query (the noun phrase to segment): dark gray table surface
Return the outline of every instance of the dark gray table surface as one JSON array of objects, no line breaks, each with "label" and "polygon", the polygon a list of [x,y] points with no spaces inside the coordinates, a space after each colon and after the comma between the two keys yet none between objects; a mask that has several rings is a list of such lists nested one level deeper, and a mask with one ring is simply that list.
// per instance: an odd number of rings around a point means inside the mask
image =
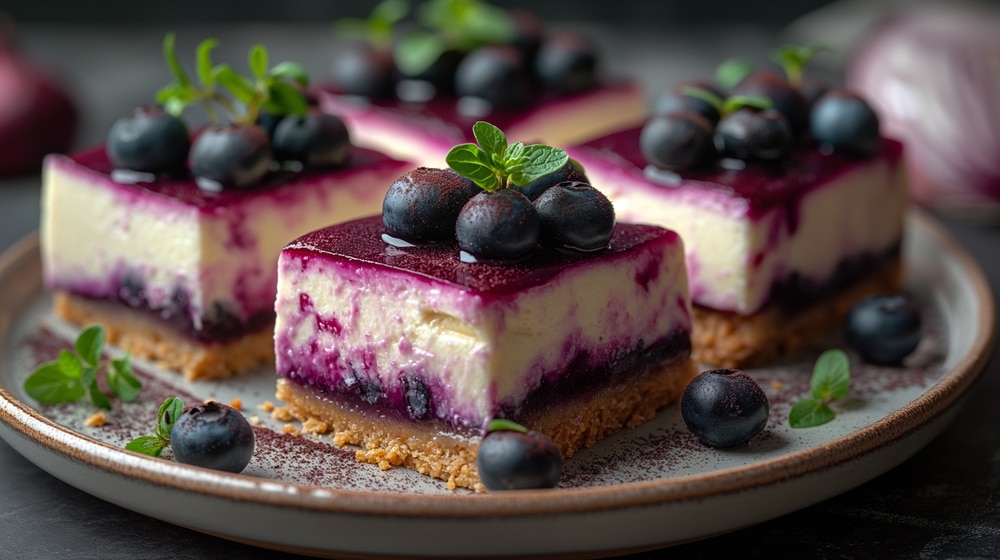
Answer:
[{"label": "dark gray table surface", "polygon": [[[938,438],[900,466],[854,490],[800,511],[740,531],[663,551],[670,558],[715,558],[734,551],[742,558],[1000,558],[1000,405],[1000,366],[992,361],[956,420]],[[286,554],[252,548],[151,519],[97,499],[47,474],[0,441],[0,559],[99,558],[286,558]],[[129,108],[149,99],[153,91],[168,80],[160,55],[160,43],[166,28],[94,28],[45,26],[20,29],[22,50],[60,75],[71,86],[84,112],[78,147],[100,143],[110,123]],[[642,75],[653,92],[678,78],[700,74],[733,53],[761,57],[778,39],[777,31],[750,27],[711,29],[599,29],[610,59],[622,61],[615,69]],[[214,35],[223,41],[216,60],[242,61],[247,47],[258,40],[270,46],[273,59],[296,59],[320,77],[325,70],[331,27],[321,23],[294,27],[238,25],[178,28],[180,51],[188,53],[199,39]],[[0,180],[0,250],[38,228],[39,176]],[[942,216],[943,223],[982,265],[995,291],[1000,285],[1000,229]],[[635,555],[635,559],[661,557],[661,552]]]}]

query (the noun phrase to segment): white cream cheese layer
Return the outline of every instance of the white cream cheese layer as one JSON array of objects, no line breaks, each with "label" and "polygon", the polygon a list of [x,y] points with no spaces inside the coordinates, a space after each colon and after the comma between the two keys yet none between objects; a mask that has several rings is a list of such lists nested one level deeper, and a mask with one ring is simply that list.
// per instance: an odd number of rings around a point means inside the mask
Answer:
[{"label": "white cream cheese layer", "polygon": [[571,152],[571,156],[580,161],[592,183],[612,199],[617,217],[624,221],[658,225],[677,231],[685,241],[692,302],[714,309],[751,315],[767,304],[773,286],[794,276],[821,286],[833,279],[838,265],[849,258],[884,255],[900,242],[907,203],[907,188],[903,166],[882,157],[857,165],[824,184],[806,188],[793,209],[782,203],[757,216],[751,216],[748,201],[723,191],[685,183],[674,186],[652,183],[633,167],[590,152]]}]

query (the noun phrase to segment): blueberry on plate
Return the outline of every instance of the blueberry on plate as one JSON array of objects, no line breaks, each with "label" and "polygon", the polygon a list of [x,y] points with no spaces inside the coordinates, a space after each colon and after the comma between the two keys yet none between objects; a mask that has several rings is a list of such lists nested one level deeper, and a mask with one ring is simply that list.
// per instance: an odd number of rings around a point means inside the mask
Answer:
[{"label": "blueberry on plate", "polygon": [[420,167],[402,175],[390,186],[383,200],[383,224],[388,235],[413,243],[432,243],[454,239],[457,218],[464,205],[474,196],[483,191],[470,180],[449,169]]},{"label": "blueberry on plate", "polygon": [[903,294],[885,294],[868,297],[851,308],[846,319],[846,336],[849,344],[868,362],[883,365],[898,365],[915,350],[922,336],[922,321],[919,307],[914,300]]},{"label": "blueberry on plate", "polygon": [[715,448],[731,448],[745,444],[764,429],[769,417],[769,402],[762,388],[744,371],[732,369],[719,369],[704,371],[693,379],[682,394],[680,405],[682,417],[687,427],[703,444]]},{"label": "blueberry on plate", "polygon": [[545,190],[559,183],[566,181],[575,181],[585,183],[590,183],[583,169],[571,160],[558,170],[540,177],[527,185],[517,188],[526,196],[533,201],[537,199]]},{"label": "blueberry on plate", "polygon": [[786,78],[779,74],[771,71],[759,71],[748,76],[739,82],[732,90],[732,95],[743,95],[767,98],[771,103],[771,108],[782,114],[787,121],[792,135],[797,138],[805,131],[809,124],[809,104],[805,96],[788,82]]},{"label": "blueberry on plate", "polygon": [[707,80],[690,80],[677,83],[671,88],[661,93],[653,100],[650,111],[653,116],[659,116],[674,113],[694,112],[700,114],[713,126],[718,122],[721,116],[717,107],[700,97],[686,92],[690,89],[702,90],[712,94],[722,100],[726,98],[726,94],[716,86]]},{"label": "blueberry on plate", "polygon": [[683,171],[705,165],[717,157],[713,137],[713,125],[703,116],[692,111],[656,116],[647,121],[640,133],[640,150],[647,162],[658,168],[673,171]]},{"label": "blueberry on plate", "polygon": [[210,125],[196,138],[191,149],[190,158],[191,171],[195,176],[215,181],[224,187],[243,188],[258,184],[267,173],[273,160],[271,144],[266,132],[259,125],[219,124]]},{"label": "blueberry on plate", "polygon": [[607,247],[613,234],[616,220],[613,205],[605,195],[589,184],[575,181],[566,181],[555,185],[547,190],[533,202],[541,222],[540,242],[546,246],[587,251],[599,250]]},{"label": "blueberry on plate", "polygon": [[786,157],[790,152],[793,145],[793,135],[784,116],[774,109],[760,110],[748,107],[737,110],[722,118],[716,127],[714,134],[715,146],[721,156],[744,160],[776,161]]},{"label": "blueberry on plate", "polygon": [[504,430],[489,431],[480,444],[476,460],[479,477],[488,490],[508,490],[553,488],[558,482],[562,473],[562,459],[559,451],[551,439],[535,431]]},{"label": "blueberry on plate", "polygon": [[344,166],[350,158],[351,144],[349,133],[345,124],[338,116],[314,110],[304,115],[288,115],[281,120],[275,129],[272,139],[272,147],[276,158],[283,161],[291,160],[300,162],[307,167],[337,167]]},{"label": "blueberry on plate", "polygon": [[818,99],[812,109],[810,120],[810,131],[815,140],[836,150],[862,156],[871,156],[878,150],[880,143],[880,126],[878,116],[863,98],[856,94],[843,89],[831,89]]},{"label": "blueberry on plate", "polygon": [[145,105],[135,109],[125,116],[115,121],[109,131],[107,141],[107,154],[114,167],[152,173],[180,168],[186,161],[191,143],[187,128],[181,119],[166,112],[159,106]]},{"label": "blueberry on plate", "polygon": [[248,464],[255,449],[255,437],[251,426],[245,417],[237,410],[225,404],[213,401],[187,407],[176,420],[170,435],[170,444],[175,458],[182,463],[237,473],[243,471]]},{"label": "blueberry on plate", "polygon": [[519,260],[532,254],[538,246],[541,227],[541,221],[537,212],[531,201],[518,190],[507,188],[502,188],[492,192],[482,191],[470,199],[459,213],[455,229],[455,235],[460,249],[477,258],[492,260],[511,261]]},{"label": "blueberry on plate", "polygon": [[396,68],[391,50],[378,47],[365,40],[350,40],[341,45],[333,57],[331,65],[331,79],[335,88],[341,93],[372,98],[381,98],[390,97],[394,92]]}]

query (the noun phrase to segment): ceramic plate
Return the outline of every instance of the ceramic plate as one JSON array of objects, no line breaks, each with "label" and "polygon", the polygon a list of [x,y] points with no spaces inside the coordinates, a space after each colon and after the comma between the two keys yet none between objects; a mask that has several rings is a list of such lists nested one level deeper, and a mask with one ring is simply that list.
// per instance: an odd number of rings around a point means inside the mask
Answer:
[{"label": "ceramic plate", "polygon": [[[144,388],[139,400],[128,405],[116,401],[104,427],[88,427],[85,420],[96,410],[86,402],[42,407],[23,393],[22,382],[35,365],[51,358],[74,337],[74,330],[52,317],[50,299],[42,290],[37,238],[26,239],[0,259],[0,436],[40,468],[93,495],[150,516],[212,534],[267,547],[324,556],[599,556],[660,547],[729,531],[774,518],[848,490],[898,465],[939,434],[955,415],[990,354],[994,325],[992,294],[978,266],[930,217],[916,212],[909,219],[904,247],[908,290],[923,303],[926,332],[916,352],[899,368],[867,366],[852,354],[851,396],[836,403],[837,419],[821,427],[791,430],[786,419],[792,403],[807,394],[813,360],[825,348],[845,345],[837,336],[772,366],[750,371],[770,396],[771,418],[765,431],[741,449],[722,451],[703,447],[685,430],[676,406],[663,410],[653,422],[610,437],[566,462],[560,486],[552,490],[478,494],[445,490],[443,484],[400,468],[386,471],[354,461],[352,450],[333,447],[329,436],[295,435],[301,426],[276,419],[266,409],[274,400],[274,373],[263,370],[226,382],[185,383],[171,373],[135,362]],[[125,452],[121,446],[133,437],[152,433],[157,405],[171,394],[190,402],[200,399],[240,400],[245,414],[256,420],[257,450],[247,470],[236,476]]]}]

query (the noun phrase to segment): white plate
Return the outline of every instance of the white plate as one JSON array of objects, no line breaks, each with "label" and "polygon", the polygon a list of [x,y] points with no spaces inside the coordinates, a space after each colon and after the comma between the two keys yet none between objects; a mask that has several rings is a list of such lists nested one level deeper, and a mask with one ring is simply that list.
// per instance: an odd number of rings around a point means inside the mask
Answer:
[{"label": "white plate", "polygon": [[[95,410],[87,403],[40,407],[21,390],[24,378],[40,359],[49,359],[75,332],[51,317],[50,300],[42,290],[37,238],[27,238],[0,259],[0,436],[39,467],[86,492],[144,514],[201,531],[270,548],[327,556],[490,556],[607,555],[671,545],[745,527],[808,506],[864,483],[902,462],[938,435],[954,416],[990,355],[994,326],[992,294],[978,266],[930,217],[916,212],[910,216],[904,248],[908,290],[924,304],[927,334],[904,368],[881,368],[862,364],[852,355],[852,396],[837,404],[838,416],[832,423],[812,429],[790,429],[785,418],[792,403],[807,393],[813,358],[824,348],[843,343],[837,336],[773,367],[751,370],[771,398],[772,412],[766,431],[742,449],[722,451],[702,447],[684,428],[675,406],[664,410],[654,421],[607,439],[567,461],[559,489],[481,494],[445,490],[442,484],[402,469],[384,471],[354,461],[352,451],[334,447],[326,437],[281,434],[284,425],[258,407],[273,399],[274,373],[264,370],[228,382],[185,383],[172,374],[138,363],[145,388],[137,403],[115,403],[107,427],[86,427],[83,421]],[[130,438],[152,432],[157,404],[172,394],[187,400],[241,398],[246,415],[259,417],[257,450],[247,471],[237,476],[128,453],[120,448]]]}]

